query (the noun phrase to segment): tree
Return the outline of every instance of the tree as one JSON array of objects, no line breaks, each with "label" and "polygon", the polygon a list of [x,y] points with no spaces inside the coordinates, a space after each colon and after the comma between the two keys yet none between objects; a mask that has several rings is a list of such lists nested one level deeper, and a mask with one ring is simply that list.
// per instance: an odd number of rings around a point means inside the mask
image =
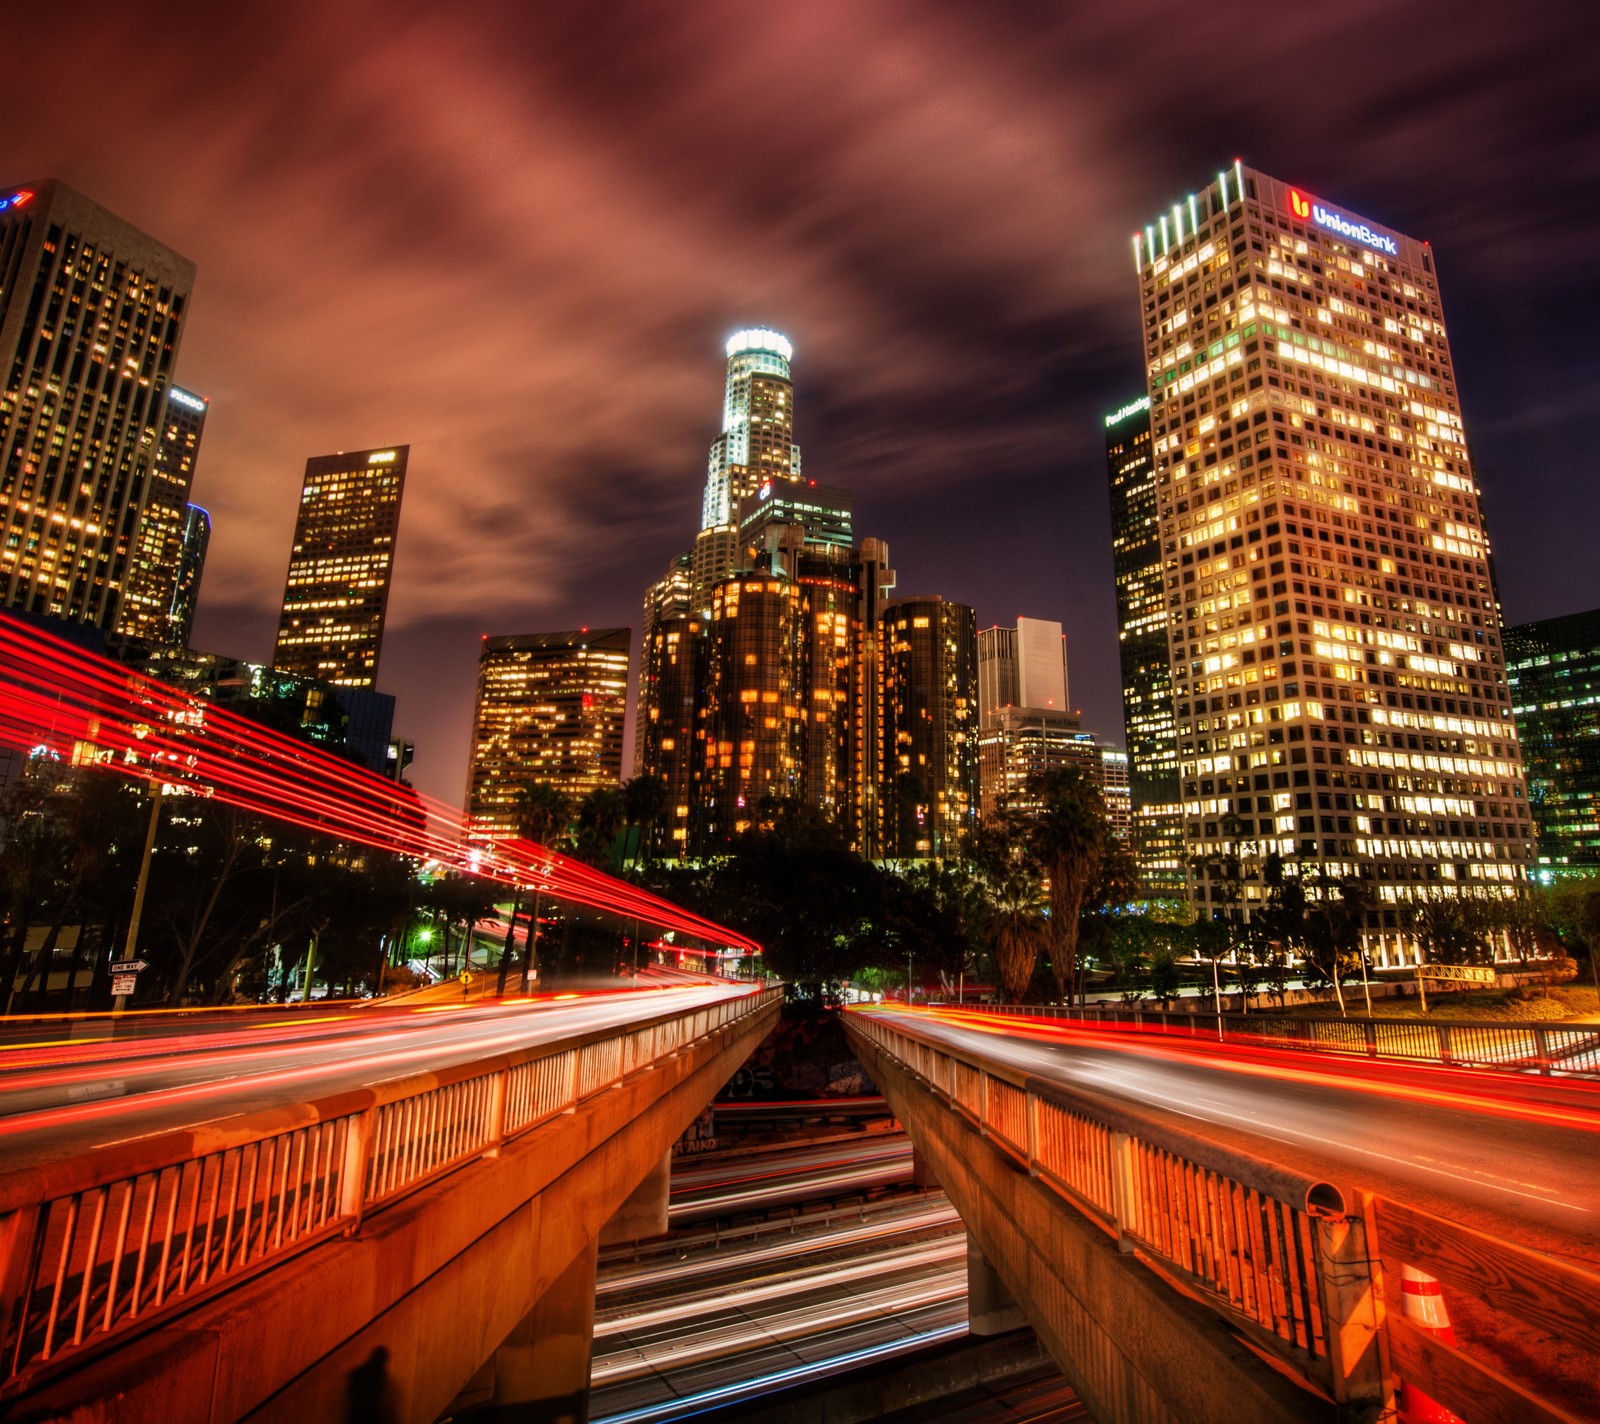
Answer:
[{"label": "tree", "polygon": [[1482,896],[1435,889],[1410,901],[1405,910],[1406,924],[1422,949],[1426,962],[1458,965],[1490,962],[1492,955],[1487,942],[1492,920]]},{"label": "tree", "polygon": [[638,833],[634,840],[634,859],[648,861],[655,848],[655,832],[670,806],[670,790],[664,778],[651,774],[641,774],[624,783],[622,795],[625,825]]},{"label": "tree", "polygon": [[836,829],[810,807],[778,808],[769,828],[752,831],[734,841],[729,854],[711,865],[703,885],[708,913],[760,941],[768,967],[793,984],[801,997],[824,1003],[833,993],[833,986],[863,966],[887,967],[895,962],[885,934],[885,874],[849,849]]},{"label": "tree", "polygon": [[547,849],[556,849],[567,832],[572,816],[572,801],[567,795],[546,782],[529,782],[519,788],[514,801],[513,813],[517,835]]},{"label": "tree", "polygon": [[1047,930],[1041,909],[1043,888],[1033,867],[1026,860],[1007,864],[1001,874],[989,876],[987,889],[988,907],[986,929],[993,951],[1000,983],[1008,1001],[1015,1004],[1024,1002],[1030,989],[1039,956],[1046,944]]},{"label": "tree", "polygon": [[882,882],[885,953],[900,963],[915,962],[935,971],[949,988],[965,972],[979,944],[984,907],[981,890],[972,867],[964,862],[918,862],[897,874],[889,872]]},{"label": "tree", "polygon": [[625,822],[625,811],[621,790],[611,787],[599,787],[589,792],[578,805],[575,820],[575,854],[581,859],[598,868],[613,862],[613,848]]},{"label": "tree", "polygon": [[1056,768],[1030,780],[1027,793],[1038,805],[1021,819],[1020,827],[1028,852],[1047,882],[1050,913],[1048,936],[1058,999],[1072,1003],[1075,986],[1080,913],[1105,854],[1109,831],[1104,803],[1097,788],[1079,769]]}]

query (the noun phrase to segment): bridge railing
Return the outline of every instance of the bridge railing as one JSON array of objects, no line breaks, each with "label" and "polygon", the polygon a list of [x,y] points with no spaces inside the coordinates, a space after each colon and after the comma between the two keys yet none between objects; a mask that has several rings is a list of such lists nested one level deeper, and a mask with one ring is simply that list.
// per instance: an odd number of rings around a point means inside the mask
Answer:
[{"label": "bridge railing", "polygon": [[320,1240],[358,1233],[364,1218],[576,1106],[645,1065],[781,1002],[782,990],[767,989],[623,1026],[615,1026],[361,1089],[135,1141],[109,1151],[0,1175],[0,1398],[23,1388],[43,1369],[248,1279]]},{"label": "bridge railing", "polygon": [[1042,1017],[1247,1044],[1432,1064],[1600,1078],[1600,1024],[1566,1024],[1558,1022],[1437,1021],[1351,1017],[1305,1018],[1265,1014],[1174,1012],[1139,1007],[964,1004],[962,1010],[1009,1016]]},{"label": "bridge railing", "polygon": [[1331,1184],[1224,1147],[1134,1111],[971,1055],[923,1034],[912,1024],[854,1012],[850,1025],[925,1082],[1023,1166],[1116,1239],[1121,1250],[1142,1255],[1214,1308],[1257,1344],[1340,1401],[1374,1397],[1383,1387],[1371,1293],[1351,1288],[1356,1272],[1366,1260],[1366,1221]]},{"label": "bridge railing", "polygon": [[[1567,1424],[1592,1415],[1600,1398],[1600,1274],[1367,1191],[1347,1198],[1337,1187],[1210,1141],[1134,1110],[989,1061],[919,1032],[914,1021],[852,1012],[851,1026],[926,1084],[1031,1173],[1117,1240],[1120,1249],[1144,1256],[1306,1380],[1365,1418],[1387,1405],[1397,1376],[1465,1419]],[[1398,1291],[1403,1265],[1422,1271],[1488,1311],[1552,1342],[1563,1365],[1549,1378],[1518,1380],[1478,1342],[1451,1343],[1405,1316]]]}]

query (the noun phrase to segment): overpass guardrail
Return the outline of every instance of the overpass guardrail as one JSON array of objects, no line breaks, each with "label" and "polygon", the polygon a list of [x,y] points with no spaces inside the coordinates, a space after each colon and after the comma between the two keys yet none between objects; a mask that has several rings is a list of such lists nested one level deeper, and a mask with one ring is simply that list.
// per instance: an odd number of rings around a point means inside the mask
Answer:
[{"label": "overpass guardrail", "polygon": [[849,1026],[925,1085],[1034,1177],[1181,1291],[1207,1304],[1258,1348],[1338,1404],[1346,1419],[1390,1418],[1396,1374],[1466,1420],[1569,1424],[1584,1416],[1512,1379],[1480,1350],[1449,1343],[1406,1319],[1384,1285],[1397,1292],[1402,1261],[1558,1342],[1589,1375],[1600,1377],[1600,1273],[1479,1232],[1375,1193],[1355,1193],[1170,1125],[1156,1117],[980,1057],[918,1031],[914,1011],[894,1018],[858,1010],[848,1012]]},{"label": "overpass guardrail", "polygon": [[1265,1014],[1183,1012],[1100,1006],[939,1004],[948,1008],[1005,1016],[1049,1018],[1104,1026],[1133,1028],[1195,1038],[1205,1037],[1227,1042],[1429,1064],[1600,1078],[1600,1023],[1477,1021],[1436,1022],[1423,1020],[1350,1017],[1305,1018]]},{"label": "overpass guardrail", "polygon": [[112,1149],[0,1175],[0,1402],[59,1361],[154,1323],[255,1276],[320,1241],[359,1233],[364,1218],[517,1138],[653,1062],[782,1002],[782,989],[763,989],[696,1008],[666,1012],[635,1024],[601,1029],[363,1088],[136,1140]]}]

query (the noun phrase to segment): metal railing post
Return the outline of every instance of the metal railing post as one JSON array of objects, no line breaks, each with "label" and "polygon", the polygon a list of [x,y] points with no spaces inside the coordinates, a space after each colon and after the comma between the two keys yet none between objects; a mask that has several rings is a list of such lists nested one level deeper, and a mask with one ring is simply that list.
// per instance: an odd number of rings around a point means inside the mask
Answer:
[{"label": "metal railing post", "polygon": [[1441,1064],[1448,1066],[1453,1062],[1451,1047],[1450,1027],[1442,1024],[1434,1025],[1438,1050],[1438,1058]]},{"label": "metal railing post", "polygon": [[1533,1031],[1538,1068],[1540,1073],[1544,1075],[1550,1075],[1552,1071],[1547,1031],[1541,1026],[1535,1025]]}]

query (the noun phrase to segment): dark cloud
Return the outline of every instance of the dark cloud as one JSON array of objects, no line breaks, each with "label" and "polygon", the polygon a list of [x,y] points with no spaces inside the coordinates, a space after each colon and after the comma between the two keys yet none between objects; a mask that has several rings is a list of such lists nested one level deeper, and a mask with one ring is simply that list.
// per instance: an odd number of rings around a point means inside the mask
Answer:
[{"label": "dark cloud", "polygon": [[259,658],[268,652],[305,456],[397,440],[413,445],[382,685],[401,694],[401,728],[419,742],[418,783],[454,799],[463,785],[477,638],[484,633],[637,622],[641,590],[694,531],[706,448],[720,412],[721,336],[749,321],[776,324],[795,338],[799,434],[810,475],[856,490],[859,530],[889,539],[904,588],[975,602],[983,622],[1056,615],[1069,624],[1075,697],[1096,729],[1115,734],[1119,719],[1100,417],[1142,382],[1129,232],[1236,156],[1434,243],[1509,616],[1517,620],[1600,604],[1590,556],[1600,534],[1590,423],[1600,389],[1592,250],[1600,204],[1589,5],[1347,2],[1337,7],[1126,0],[1117,6],[870,0],[766,7],[735,1],[427,5],[290,1],[269,6],[80,5],[69,27],[45,6],[10,16],[3,145],[16,178],[56,173],[196,259],[201,273],[179,376],[214,402],[196,489],[216,520],[198,633],[203,644]]}]

